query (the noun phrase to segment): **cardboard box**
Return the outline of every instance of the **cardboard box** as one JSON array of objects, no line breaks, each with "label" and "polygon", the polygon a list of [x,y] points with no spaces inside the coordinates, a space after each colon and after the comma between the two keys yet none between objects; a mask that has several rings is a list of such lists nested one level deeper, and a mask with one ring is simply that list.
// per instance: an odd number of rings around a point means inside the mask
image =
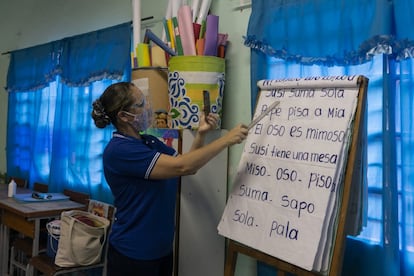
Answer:
[{"label": "cardboard box", "polygon": [[169,108],[168,87],[168,68],[158,67],[140,67],[132,70],[131,78],[133,83],[145,94],[150,101],[152,108],[154,112],[161,110],[168,112]]}]

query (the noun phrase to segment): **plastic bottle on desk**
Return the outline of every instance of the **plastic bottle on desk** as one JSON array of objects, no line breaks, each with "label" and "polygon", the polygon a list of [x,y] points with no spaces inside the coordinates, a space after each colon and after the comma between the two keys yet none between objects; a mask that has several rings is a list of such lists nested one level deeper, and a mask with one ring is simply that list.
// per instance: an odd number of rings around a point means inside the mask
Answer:
[{"label": "plastic bottle on desk", "polygon": [[14,180],[13,178],[8,185],[8,197],[13,197],[16,193],[16,189],[17,185],[15,181]]}]

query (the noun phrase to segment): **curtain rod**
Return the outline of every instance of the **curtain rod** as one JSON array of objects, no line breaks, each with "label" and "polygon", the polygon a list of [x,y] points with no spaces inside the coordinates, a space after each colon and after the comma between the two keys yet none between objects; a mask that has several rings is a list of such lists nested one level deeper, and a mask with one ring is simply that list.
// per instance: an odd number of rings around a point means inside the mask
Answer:
[{"label": "curtain rod", "polygon": [[[154,16],[150,16],[148,17],[142,18],[141,21],[145,21],[149,20],[154,19]],[[9,50],[11,51],[2,52],[1,55],[5,55],[9,54],[14,51],[17,51],[15,50]],[[132,23],[131,24],[132,26]]]}]

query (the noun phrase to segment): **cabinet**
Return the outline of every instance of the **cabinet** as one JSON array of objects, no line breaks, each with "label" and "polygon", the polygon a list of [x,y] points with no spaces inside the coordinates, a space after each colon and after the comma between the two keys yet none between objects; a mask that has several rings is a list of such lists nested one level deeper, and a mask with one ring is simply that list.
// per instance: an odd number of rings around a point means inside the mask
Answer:
[{"label": "cabinet", "polygon": [[[222,275],[224,270],[225,254],[225,238],[217,234],[217,227],[226,203],[227,193],[227,178],[228,150],[226,149],[218,155],[202,168],[194,175],[182,177],[179,206],[178,254],[178,276],[201,276]],[[182,135],[182,152],[188,152],[194,138],[194,131],[188,130],[183,130]],[[218,138],[227,132],[225,130],[216,130],[209,133],[206,138],[206,144]]]}]

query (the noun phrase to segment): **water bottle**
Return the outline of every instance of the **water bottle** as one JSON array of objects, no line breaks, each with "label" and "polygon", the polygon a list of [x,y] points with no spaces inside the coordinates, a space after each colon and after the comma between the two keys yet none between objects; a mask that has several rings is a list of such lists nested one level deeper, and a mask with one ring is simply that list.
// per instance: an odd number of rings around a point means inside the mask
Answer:
[{"label": "water bottle", "polygon": [[17,185],[15,181],[14,180],[13,178],[8,185],[8,197],[13,197],[16,193],[16,189]]}]

